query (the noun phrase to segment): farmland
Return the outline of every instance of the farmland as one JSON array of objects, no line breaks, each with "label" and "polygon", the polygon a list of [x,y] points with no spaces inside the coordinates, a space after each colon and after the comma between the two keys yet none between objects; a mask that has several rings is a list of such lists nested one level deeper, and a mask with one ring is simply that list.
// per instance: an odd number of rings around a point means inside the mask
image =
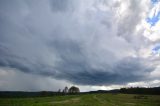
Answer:
[{"label": "farmland", "polygon": [[146,95],[128,94],[120,94],[104,93],[100,93],[98,94],[86,94],[68,95],[60,96],[42,97],[22,98],[0,98],[0,106],[160,106],[160,96],[158,95]]}]

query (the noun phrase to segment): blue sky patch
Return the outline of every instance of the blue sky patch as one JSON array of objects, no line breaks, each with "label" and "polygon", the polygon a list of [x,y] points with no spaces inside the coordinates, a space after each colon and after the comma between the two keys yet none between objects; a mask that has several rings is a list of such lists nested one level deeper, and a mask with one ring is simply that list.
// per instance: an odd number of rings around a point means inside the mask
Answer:
[{"label": "blue sky patch", "polygon": [[154,2],[154,4],[160,1],[158,0],[151,0],[153,4]]},{"label": "blue sky patch", "polygon": [[147,22],[151,24],[151,26],[154,26],[160,19],[160,12],[158,12],[158,14],[153,16],[152,18],[147,18]]},{"label": "blue sky patch", "polygon": [[[158,14],[156,14],[154,13],[153,17],[149,17],[145,20],[151,25],[151,27],[155,25],[160,19],[160,12],[159,10]],[[153,4],[158,4],[156,3],[160,2],[160,0],[151,0]]]},{"label": "blue sky patch", "polygon": [[152,50],[153,53],[156,54],[160,54],[160,45],[156,45]]}]

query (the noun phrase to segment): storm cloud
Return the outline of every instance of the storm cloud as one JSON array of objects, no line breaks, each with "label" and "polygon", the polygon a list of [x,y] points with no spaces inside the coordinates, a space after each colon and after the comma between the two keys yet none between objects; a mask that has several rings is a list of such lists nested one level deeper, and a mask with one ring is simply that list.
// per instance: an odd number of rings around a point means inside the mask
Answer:
[{"label": "storm cloud", "polygon": [[153,57],[147,54],[149,49],[153,46],[153,42],[143,35],[145,30],[143,22],[144,22],[151,6],[150,1],[146,0],[141,1],[137,0],[115,0],[111,1],[103,0],[51,0],[16,0],[12,1],[8,0],[0,0],[0,67],[4,69],[7,68],[13,69],[17,71],[17,73],[22,72],[27,73],[27,75],[38,75],[42,77],[48,77],[60,80],[65,80],[75,84],[86,85],[108,85],[117,84],[117,85],[140,81],[153,80],[153,78],[149,77],[153,71],[157,68],[157,64],[154,64]]}]

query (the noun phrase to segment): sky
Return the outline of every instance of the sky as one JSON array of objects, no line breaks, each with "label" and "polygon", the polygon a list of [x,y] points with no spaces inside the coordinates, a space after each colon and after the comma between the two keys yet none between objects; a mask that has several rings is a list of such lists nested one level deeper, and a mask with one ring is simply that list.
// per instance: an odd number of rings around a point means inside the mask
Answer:
[{"label": "sky", "polygon": [[74,85],[79,87],[81,91],[99,90],[97,89],[106,90],[115,89],[123,87],[138,87],[136,86],[145,87],[151,87],[160,86],[160,29],[160,0],[0,0],[0,91],[40,91],[45,90],[54,91],[58,91],[59,88],[62,89],[66,86],[70,87],[70,86]]}]

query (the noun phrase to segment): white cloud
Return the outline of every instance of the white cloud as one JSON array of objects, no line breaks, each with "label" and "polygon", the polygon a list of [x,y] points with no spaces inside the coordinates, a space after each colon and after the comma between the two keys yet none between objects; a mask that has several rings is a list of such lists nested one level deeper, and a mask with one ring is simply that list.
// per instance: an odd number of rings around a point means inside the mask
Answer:
[{"label": "white cloud", "polygon": [[144,81],[132,83],[128,83],[127,86],[128,87],[159,87],[160,83],[160,80],[154,80],[152,81]]}]

